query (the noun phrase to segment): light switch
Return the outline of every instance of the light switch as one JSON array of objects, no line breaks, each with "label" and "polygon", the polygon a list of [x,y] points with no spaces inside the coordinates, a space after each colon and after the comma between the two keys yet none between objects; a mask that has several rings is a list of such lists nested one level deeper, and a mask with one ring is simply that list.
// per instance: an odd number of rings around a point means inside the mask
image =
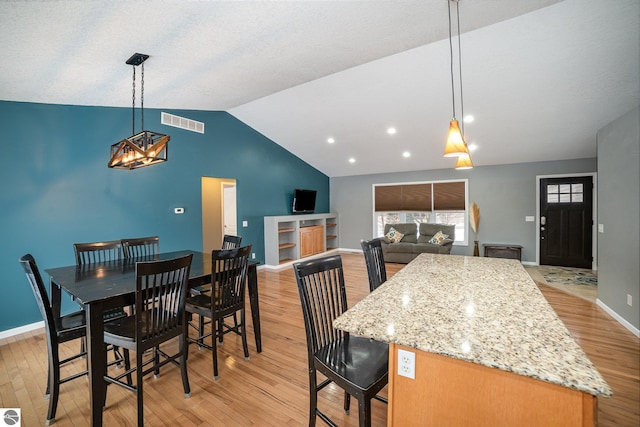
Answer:
[{"label": "light switch", "polygon": [[248,227],[248,221],[242,221],[242,226],[244,227]]},{"label": "light switch", "polygon": [[598,232],[600,233],[604,233],[604,225],[602,224],[598,224]]},{"label": "light switch", "polygon": [[526,222],[534,222],[535,220],[535,216],[526,216],[525,219]]}]

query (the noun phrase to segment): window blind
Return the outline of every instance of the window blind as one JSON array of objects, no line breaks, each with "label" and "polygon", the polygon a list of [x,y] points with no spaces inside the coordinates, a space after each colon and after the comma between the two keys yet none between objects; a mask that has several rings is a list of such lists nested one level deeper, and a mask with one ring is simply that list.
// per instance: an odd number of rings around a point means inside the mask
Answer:
[{"label": "window blind", "polygon": [[432,184],[408,184],[404,185],[387,185],[375,187],[375,211],[380,212],[413,211],[431,211]]},{"label": "window blind", "polygon": [[465,202],[465,183],[461,181],[457,182],[435,183],[433,185],[433,192],[434,210],[439,211],[453,211],[458,210],[462,211],[466,209]]}]

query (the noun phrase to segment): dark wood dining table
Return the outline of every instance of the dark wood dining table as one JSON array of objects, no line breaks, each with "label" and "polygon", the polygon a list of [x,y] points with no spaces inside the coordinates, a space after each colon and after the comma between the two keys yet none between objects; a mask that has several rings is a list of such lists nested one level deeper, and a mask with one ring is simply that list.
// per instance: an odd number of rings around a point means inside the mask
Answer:
[{"label": "dark wood dining table", "polygon": [[[104,330],[103,311],[112,308],[126,306],[133,303],[136,285],[135,263],[139,261],[160,260],[170,259],[193,254],[188,287],[193,288],[211,283],[211,272],[212,264],[211,253],[184,250],[164,253],[142,259],[127,259],[46,269],[45,271],[50,277],[52,307],[59,315],[61,294],[62,290],[71,295],[86,310],[87,346],[89,365],[89,375],[91,394],[91,426],[101,426],[105,387],[103,378],[106,372],[106,353],[104,349]],[[257,263],[250,263],[247,282],[257,353],[262,352],[257,280]]]}]

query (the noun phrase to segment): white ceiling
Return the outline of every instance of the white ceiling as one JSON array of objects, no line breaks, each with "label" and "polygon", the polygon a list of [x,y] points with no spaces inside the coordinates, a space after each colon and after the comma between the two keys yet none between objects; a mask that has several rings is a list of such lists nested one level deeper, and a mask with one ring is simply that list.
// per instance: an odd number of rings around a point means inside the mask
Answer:
[{"label": "white ceiling", "polygon": [[[446,0],[296,1],[27,1],[0,1],[0,96],[2,100],[82,105],[131,106],[131,67],[123,63],[136,51],[152,55],[145,65],[145,107],[171,109],[226,110],[329,176],[338,176],[453,167],[454,160],[441,157],[452,109]],[[472,157],[476,166],[591,157],[596,155],[596,131],[640,103],[640,0],[459,0],[465,114],[474,114],[476,121],[465,126],[467,141],[478,146]],[[385,134],[388,126],[396,126],[397,135]],[[411,151],[411,158],[402,158],[402,151]],[[325,140],[331,136],[337,141],[330,146]]]}]

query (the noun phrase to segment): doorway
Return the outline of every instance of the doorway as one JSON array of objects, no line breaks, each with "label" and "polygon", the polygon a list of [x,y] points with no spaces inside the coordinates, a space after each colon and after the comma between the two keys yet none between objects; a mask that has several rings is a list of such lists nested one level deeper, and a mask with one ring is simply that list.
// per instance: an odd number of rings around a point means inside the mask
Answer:
[{"label": "doorway", "polygon": [[214,249],[220,249],[222,244],[223,234],[230,234],[237,235],[236,180],[232,179],[224,178],[202,177],[201,181],[202,215],[202,239],[204,252],[210,252]]},{"label": "doorway", "polygon": [[592,175],[547,177],[539,179],[539,204],[538,231],[539,264],[592,269],[594,264],[593,253],[593,214],[594,184]]}]

